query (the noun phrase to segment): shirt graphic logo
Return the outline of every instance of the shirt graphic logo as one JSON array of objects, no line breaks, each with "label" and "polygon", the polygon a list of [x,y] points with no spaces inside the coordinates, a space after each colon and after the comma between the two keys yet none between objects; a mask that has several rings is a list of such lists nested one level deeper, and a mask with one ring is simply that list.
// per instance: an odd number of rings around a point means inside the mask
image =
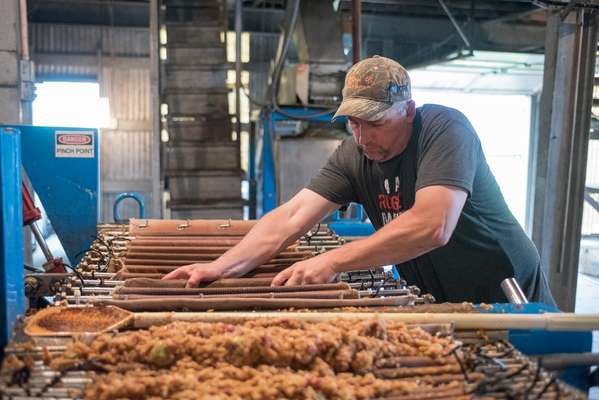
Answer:
[{"label": "shirt graphic logo", "polygon": [[400,189],[400,183],[399,176],[394,177],[394,182],[393,193],[391,190],[390,180],[386,178],[383,182],[384,192],[378,195],[378,205],[381,212],[382,220],[385,225],[402,213],[402,205]]}]

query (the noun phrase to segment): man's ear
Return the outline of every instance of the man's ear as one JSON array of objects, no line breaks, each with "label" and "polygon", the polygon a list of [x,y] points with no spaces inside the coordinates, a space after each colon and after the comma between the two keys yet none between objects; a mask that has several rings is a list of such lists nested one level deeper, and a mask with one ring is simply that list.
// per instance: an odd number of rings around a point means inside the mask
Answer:
[{"label": "man's ear", "polygon": [[414,101],[412,100],[408,100],[406,104],[406,116],[407,118],[410,123],[414,120],[416,113],[416,106]]}]

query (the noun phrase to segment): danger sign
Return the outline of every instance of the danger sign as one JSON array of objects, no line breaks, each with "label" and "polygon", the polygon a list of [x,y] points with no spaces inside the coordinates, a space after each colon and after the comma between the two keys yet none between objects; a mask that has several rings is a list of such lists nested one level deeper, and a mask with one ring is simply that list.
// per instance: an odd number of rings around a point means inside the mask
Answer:
[{"label": "danger sign", "polygon": [[94,137],[92,132],[86,131],[81,132],[73,131],[55,131],[55,156],[58,158],[94,158]]}]

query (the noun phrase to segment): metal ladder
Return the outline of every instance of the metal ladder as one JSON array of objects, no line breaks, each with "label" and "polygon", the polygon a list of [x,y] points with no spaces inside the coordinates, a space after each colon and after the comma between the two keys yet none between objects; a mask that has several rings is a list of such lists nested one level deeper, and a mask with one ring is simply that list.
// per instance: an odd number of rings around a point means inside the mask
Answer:
[{"label": "metal ladder", "polygon": [[163,170],[167,187],[170,191],[170,200],[167,204],[173,218],[243,218],[243,201],[241,197],[241,178],[239,140],[232,137],[232,125],[229,113],[228,90],[226,86],[227,71],[230,67],[226,55],[226,0],[161,0],[160,14],[161,36],[161,103],[166,105],[161,107],[161,130],[168,133],[168,140],[164,148]]}]

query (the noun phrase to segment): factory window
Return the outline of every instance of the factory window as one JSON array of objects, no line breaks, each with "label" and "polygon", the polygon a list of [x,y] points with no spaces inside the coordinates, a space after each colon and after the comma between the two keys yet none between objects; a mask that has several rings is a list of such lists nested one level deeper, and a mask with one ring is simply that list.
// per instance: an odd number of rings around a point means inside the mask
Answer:
[{"label": "factory window", "polygon": [[[227,60],[229,62],[235,62],[236,60],[235,53],[236,55],[236,33],[233,31],[228,31],[226,35],[226,40],[227,50],[226,48]],[[249,32],[241,32],[241,62],[246,63],[250,61],[250,36]],[[224,36],[221,32],[221,40],[225,41],[224,40]]]},{"label": "factory window", "polygon": [[83,82],[44,82],[36,84],[36,98],[33,104],[33,124],[44,126],[85,127],[90,127],[94,128],[105,127],[109,125],[109,114],[108,99],[100,97],[99,83]]},{"label": "factory window", "polygon": [[480,94],[435,90],[418,90],[414,89],[413,96],[418,106],[427,103],[439,104],[458,109],[466,115],[476,130],[480,138],[487,161],[498,182],[508,206],[518,221],[524,228],[526,219],[528,176],[528,169],[531,110],[531,101],[529,96],[523,95]]}]

